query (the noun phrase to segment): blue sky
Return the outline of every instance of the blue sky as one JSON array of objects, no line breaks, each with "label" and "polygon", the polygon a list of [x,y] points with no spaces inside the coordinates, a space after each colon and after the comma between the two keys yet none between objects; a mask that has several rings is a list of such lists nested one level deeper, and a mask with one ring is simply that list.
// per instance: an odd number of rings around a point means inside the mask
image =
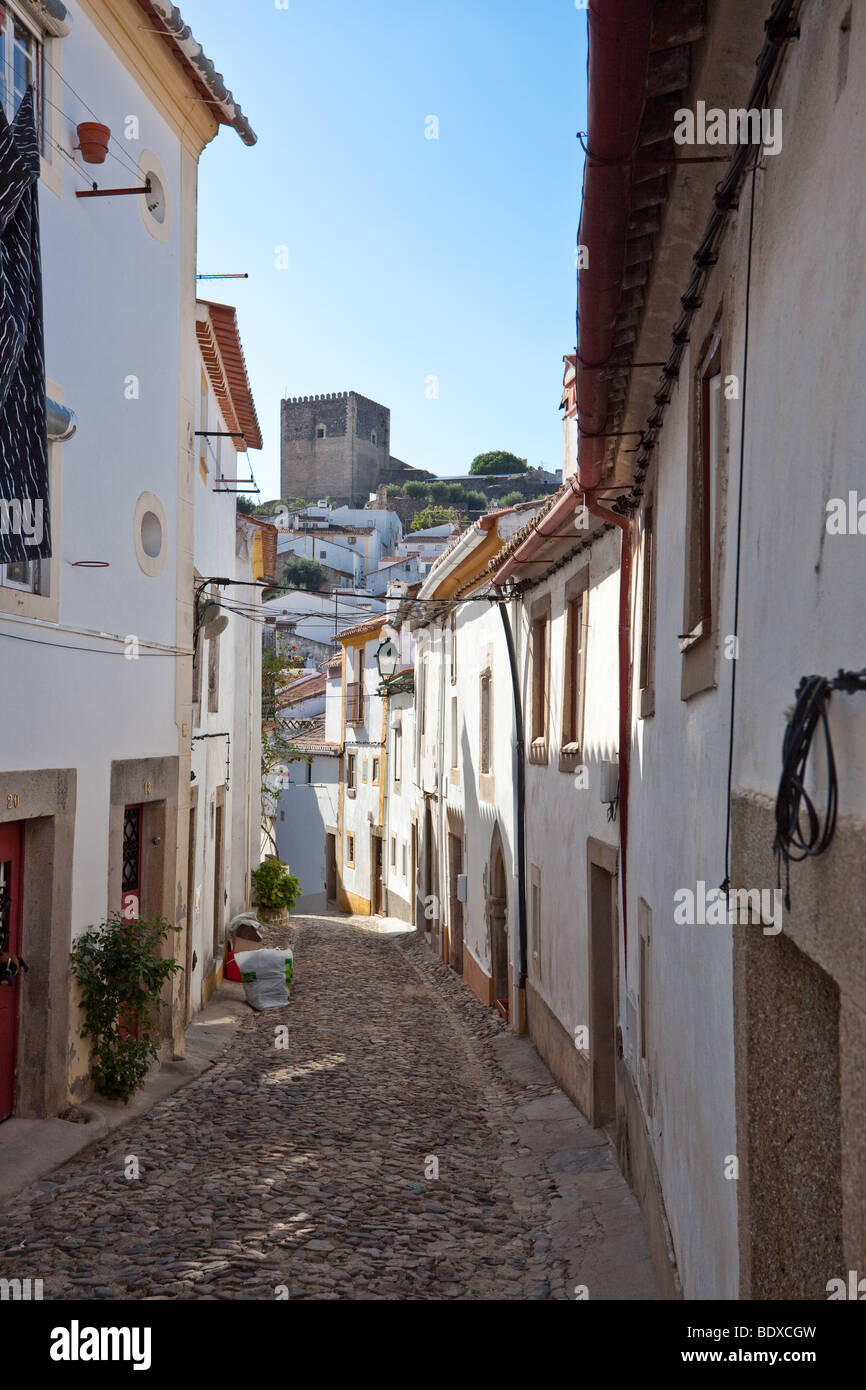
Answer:
[{"label": "blue sky", "polygon": [[[199,282],[202,296],[236,304],[265,446],[251,457],[264,498],[279,495],[279,402],[282,397],[354,389],[391,407],[391,451],[408,463],[445,475],[464,473],[477,453],[501,447],[553,468],[561,466],[561,357],[575,346],[575,242],[583,161],[575,133],[585,125],[586,14],[570,0],[294,0],[283,10],[269,0],[182,0],[181,12],[237,97],[260,140],[251,150],[228,128],[204,151],[200,168],[199,271],[248,271],[249,281]],[[275,247],[288,247],[288,269],[275,268]],[[425,139],[428,116],[438,117],[439,139]],[[430,377],[438,378],[438,399],[428,397]]]}]

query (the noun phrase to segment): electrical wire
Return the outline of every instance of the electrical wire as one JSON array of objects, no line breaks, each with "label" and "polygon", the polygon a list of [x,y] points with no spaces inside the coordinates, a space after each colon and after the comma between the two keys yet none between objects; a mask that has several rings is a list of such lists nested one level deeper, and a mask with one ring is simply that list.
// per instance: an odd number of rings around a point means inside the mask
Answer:
[{"label": "electrical wire", "polygon": [[731,679],[726,803],[726,826],[723,891],[727,891],[730,885],[730,854],[732,823],[732,793],[738,648],[743,503],[745,454],[751,283],[756,179],[757,163],[751,169],[751,189],[748,232],[744,319],[744,331],[740,428],[735,564],[733,632],[734,644]]},{"label": "electrical wire", "polygon": [[[835,834],[838,805],[838,780],[827,711],[833,690],[848,693],[866,690],[866,671],[848,672],[840,670],[834,679],[813,675],[802,678],[797,688],[794,706],[783,737],[782,768],[775,809],[776,832],[773,846],[779,880],[781,876],[781,862],[785,863],[785,907],[790,909],[790,863],[825,854]],[[813,739],[820,724],[823,733],[827,782],[824,812],[820,816],[812,798],[806,790],[806,777]]]},{"label": "electrical wire", "polygon": [[[137,657],[129,657],[124,650],[117,650],[110,648],[95,648],[25,637],[6,631],[0,631],[0,638],[53,648],[82,652],[120,656],[129,661],[140,659],[142,655],[162,657],[193,656],[192,650],[175,649],[163,651],[159,650],[150,650],[140,651]],[[124,641],[119,638],[106,638],[112,641]]]}]

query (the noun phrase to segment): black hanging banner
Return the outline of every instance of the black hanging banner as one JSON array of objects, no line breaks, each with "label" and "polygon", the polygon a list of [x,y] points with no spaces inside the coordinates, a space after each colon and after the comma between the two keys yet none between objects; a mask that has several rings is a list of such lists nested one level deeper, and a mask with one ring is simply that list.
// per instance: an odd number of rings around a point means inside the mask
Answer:
[{"label": "black hanging banner", "polygon": [[43,315],[38,203],[40,160],[33,87],[28,88],[11,125],[0,107],[0,564],[50,557],[49,480],[46,420]]}]

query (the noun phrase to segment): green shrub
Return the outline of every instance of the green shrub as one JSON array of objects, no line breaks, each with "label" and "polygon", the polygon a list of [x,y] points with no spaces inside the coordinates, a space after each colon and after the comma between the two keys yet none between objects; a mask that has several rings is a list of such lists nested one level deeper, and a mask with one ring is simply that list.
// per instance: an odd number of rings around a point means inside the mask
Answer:
[{"label": "green shrub", "polygon": [[292,875],[284,865],[276,858],[268,858],[256,869],[252,871],[251,877],[255,890],[257,904],[267,909],[293,908],[302,891],[299,877]]},{"label": "green shrub", "polygon": [[403,485],[403,495],[408,498],[413,499],[418,499],[427,498],[430,486],[427,482],[419,480],[410,480]]},{"label": "green shrub", "polygon": [[517,490],[513,490],[505,495],[497,501],[496,506],[504,508],[511,507],[520,503],[524,500],[523,494]]},{"label": "green shrub", "polygon": [[433,502],[442,504],[452,500],[449,496],[450,486],[445,480],[433,480],[429,486],[429,495]]},{"label": "green shrub", "polygon": [[467,490],[464,494],[464,506],[470,510],[479,510],[483,511],[487,510],[490,505],[489,501],[486,495],[479,490]]},{"label": "green shrub", "polygon": [[411,522],[410,530],[415,531],[427,529],[446,523],[458,524],[459,519],[455,509],[434,505],[430,505],[416,513]]},{"label": "green shrub", "polygon": [[446,500],[451,503],[460,506],[464,506],[464,486],[460,483],[446,483]]},{"label": "green shrub", "polygon": [[177,927],[160,918],[125,920],[115,914],[97,928],[90,928],[76,940],[71,953],[71,971],[81,987],[81,1007],[86,1018],[82,1033],[93,1041],[93,1078],[99,1093],[126,1101],[142,1086],[159,1049],[158,1013],[162,988],[168,979],[183,968],[177,960],[159,956],[160,946]]}]

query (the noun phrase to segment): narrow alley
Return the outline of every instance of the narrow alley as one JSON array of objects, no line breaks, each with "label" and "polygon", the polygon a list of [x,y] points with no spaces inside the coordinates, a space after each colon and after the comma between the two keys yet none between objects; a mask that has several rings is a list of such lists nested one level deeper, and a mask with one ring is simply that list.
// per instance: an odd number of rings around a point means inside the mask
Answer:
[{"label": "narrow alley", "polygon": [[282,936],[293,948],[297,975],[288,1009],[249,1014],[212,1070],[1,1207],[3,1272],[9,1277],[43,1277],[45,1299],[650,1299],[657,1296],[637,1202],[622,1176],[606,1134],[592,1129],[555,1084],[527,1039],[516,1036],[400,923],[335,915],[296,917]]}]

